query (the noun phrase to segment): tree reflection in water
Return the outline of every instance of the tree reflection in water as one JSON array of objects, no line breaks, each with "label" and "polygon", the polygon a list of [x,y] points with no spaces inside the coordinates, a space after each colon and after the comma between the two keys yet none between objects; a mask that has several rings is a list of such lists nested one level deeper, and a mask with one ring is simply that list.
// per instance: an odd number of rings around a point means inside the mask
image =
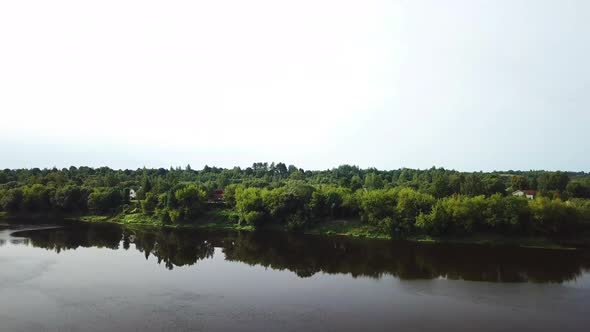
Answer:
[{"label": "tree reflection in water", "polygon": [[30,245],[58,252],[85,247],[93,247],[117,250],[139,250],[147,258],[152,255],[170,270],[176,267],[195,265],[198,261],[214,257],[214,248],[221,248],[227,260],[268,267],[279,270],[289,270],[301,277],[309,277],[319,272],[331,274],[349,274],[356,278],[360,276],[378,278],[388,274],[401,279],[431,279],[440,277],[476,281],[501,282],[551,282],[558,283],[575,279],[590,267],[590,252],[583,250],[554,250],[450,244],[425,244],[402,241],[388,241],[356,239],[336,237],[320,237],[274,232],[222,232],[162,229],[133,229],[107,224],[73,224],[59,229],[55,229],[17,232],[12,235],[29,238]]}]

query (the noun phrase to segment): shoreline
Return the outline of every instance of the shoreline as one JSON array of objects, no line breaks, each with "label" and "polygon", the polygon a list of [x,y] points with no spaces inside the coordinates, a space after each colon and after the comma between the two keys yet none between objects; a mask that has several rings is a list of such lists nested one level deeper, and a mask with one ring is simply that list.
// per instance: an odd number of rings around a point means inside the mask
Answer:
[{"label": "shoreline", "polygon": [[[374,226],[363,224],[358,220],[332,220],[315,223],[312,227],[296,232],[290,231],[282,227],[265,227],[260,229],[304,234],[316,236],[329,237],[334,236],[378,240],[398,240],[425,243],[469,244],[495,246],[514,246],[526,248],[564,250],[575,250],[590,247],[590,234],[575,238],[568,238],[554,239],[536,236],[508,236],[496,234],[473,234],[462,236],[444,236],[414,235],[403,237],[393,237],[378,231]],[[139,227],[203,230],[255,231],[256,227],[249,225],[243,226],[233,222],[227,218],[222,217],[224,211],[217,210],[209,213],[193,223],[188,224],[164,225],[156,221],[153,217],[141,214],[95,215],[80,214],[70,215],[38,214],[25,214],[9,215],[5,213],[0,213],[0,224],[4,224],[8,221],[47,219],[59,219],[73,222],[96,223],[110,223],[130,227]]]}]

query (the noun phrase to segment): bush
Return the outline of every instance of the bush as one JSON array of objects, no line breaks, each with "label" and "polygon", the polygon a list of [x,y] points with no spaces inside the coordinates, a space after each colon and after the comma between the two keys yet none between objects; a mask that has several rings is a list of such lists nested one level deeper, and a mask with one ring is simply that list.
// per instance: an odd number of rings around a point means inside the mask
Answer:
[{"label": "bush", "polygon": [[207,196],[206,192],[195,185],[192,184],[178,190],[174,193],[179,208],[181,212],[182,220],[191,220],[196,218],[200,216],[203,212],[205,203]]},{"label": "bush", "polygon": [[484,214],[485,216],[484,223],[486,230],[502,232],[503,233],[523,233],[529,227],[530,211],[527,198],[510,196],[504,197],[499,194],[494,194],[488,199],[488,203]]},{"label": "bush", "polygon": [[[250,188],[243,188],[241,187],[236,189],[235,195],[236,209],[240,217],[240,223],[244,222],[250,225],[250,221],[257,219],[253,213],[254,212],[258,213],[262,213],[264,209],[264,205],[262,199],[262,189],[252,187]],[[252,214],[249,216],[247,215]]]},{"label": "bush", "polygon": [[361,218],[369,224],[378,225],[381,220],[388,217],[394,220],[396,219],[397,191],[399,190],[394,189],[382,190],[359,191],[359,205],[361,212]]},{"label": "bush", "polygon": [[487,205],[487,199],[483,196],[468,197],[460,196],[449,197],[438,200],[434,205],[430,213],[421,213],[417,219],[416,226],[430,234],[440,235],[448,233],[458,233],[460,234],[471,233],[481,228],[484,219],[484,215]]},{"label": "bush", "polygon": [[4,192],[3,196],[0,199],[0,206],[2,210],[10,212],[14,212],[20,209],[23,198],[23,192],[19,187],[14,189],[10,189]]},{"label": "bush", "polygon": [[396,207],[397,223],[394,223],[394,220],[390,218],[390,222],[392,223],[392,230],[396,233],[408,233],[413,231],[416,223],[416,218],[422,213],[431,211],[433,205],[435,201],[434,197],[428,194],[424,194],[416,191],[410,188],[402,188],[397,194],[397,203]]},{"label": "bush", "polygon": [[53,207],[62,211],[70,212],[75,211],[85,211],[87,208],[88,192],[84,190],[78,186],[74,185],[67,185],[63,187],[58,189],[57,189],[51,199],[51,203]]},{"label": "bush", "polygon": [[49,210],[51,206],[50,202],[50,198],[51,194],[49,189],[45,186],[41,184],[34,184],[28,187],[24,187],[23,192],[23,196],[21,204],[21,210],[33,212]]},{"label": "bush", "polygon": [[261,225],[264,221],[265,219],[265,215],[263,212],[255,211],[248,211],[244,216],[242,221],[249,225],[257,226]]},{"label": "bush", "polygon": [[172,220],[170,216],[170,212],[165,208],[157,208],[154,213],[157,218],[160,222],[160,223],[164,225],[168,225],[172,224]]},{"label": "bush", "polygon": [[123,198],[120,191],[113,188],[95,188],[93,192],[92,191],[88,197],[88,207],[91,211],[102,213],[111,211],[115,209],[121,205],[123,201]]},{"label": "bush", "polygon": [[145,199],[141,201],[141,205],[143,213],[149,215],[153,214],[158,204],[158,199],[155,194],[149,192],[145,194]]},{"label": "bush", "polygon": [[353,210],[352,201],[352,193],[350,189],[338,187],[322,187],[312,193],[311,199],[309,205],[310,208],[314,217],[319,218],[328,218],[342,217],[351,215]]},{"label": "bush", "polygon": [[539,197],[533,200],[530,200],[529,205],[532,214],[533,224],[535,231],[546,234],[552,234],[575,231],[576,226],[581,222],[582,216],[573,204],[568,204],[558,199],[551,200],[551,199],[544,197]]},{"label": "bush", "polygon": [[175,210],[169,210],[168,213],[171,223],[176,224],[181,223],[183,220],[183,213],[182,215],[181,211]]}]

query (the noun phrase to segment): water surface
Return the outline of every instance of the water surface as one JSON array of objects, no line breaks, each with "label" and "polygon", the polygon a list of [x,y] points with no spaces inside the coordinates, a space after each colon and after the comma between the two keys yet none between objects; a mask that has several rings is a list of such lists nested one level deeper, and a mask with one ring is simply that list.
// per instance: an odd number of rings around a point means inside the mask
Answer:
[{"label": "water surface", "polygon": [[13,225],[0,232],[0,331],[158,331],[162,330],[211,331],[370,331],[438,331],[442,330],[471,331],[533,330],[540,331],[586,331],[590,321],[590,254],[583,250],[551,250],[469,245],[423,244],[399,241],[377,241],[330,237],[318,237],[281,233],[150,230],[131,230],[108,224],[59,224],[57,228],[51,225],[30,227]]}]

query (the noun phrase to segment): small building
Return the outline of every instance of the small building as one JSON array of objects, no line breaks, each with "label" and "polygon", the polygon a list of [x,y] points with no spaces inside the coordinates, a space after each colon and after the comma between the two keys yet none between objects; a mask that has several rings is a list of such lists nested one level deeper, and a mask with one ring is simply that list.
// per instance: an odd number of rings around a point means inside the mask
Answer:
[{"label": "small building", "polygon": [[129,192],[129,199],[131,200],[135,200],[137,196],[137,194],[135,190],[134,189],[130,189]]},{"label": "small building", "polygon": [[536,195],[536,191],[534,190],[517,190],[512,193],[513,196],[521,197],[525,197],[528,199],[534,199],[534,198]]},{"label": "small building", "polygon": [[224,190],[222,189],[217,189],[213,191],[208,200],[208,203],[223,203],[224,201]]},{"label": "small building", "polygon": [[222,189],[216,189],[218,190],[214,190],[212,197],[214,201],[221,202],[223,201],[224,197],[224,190]]}]

